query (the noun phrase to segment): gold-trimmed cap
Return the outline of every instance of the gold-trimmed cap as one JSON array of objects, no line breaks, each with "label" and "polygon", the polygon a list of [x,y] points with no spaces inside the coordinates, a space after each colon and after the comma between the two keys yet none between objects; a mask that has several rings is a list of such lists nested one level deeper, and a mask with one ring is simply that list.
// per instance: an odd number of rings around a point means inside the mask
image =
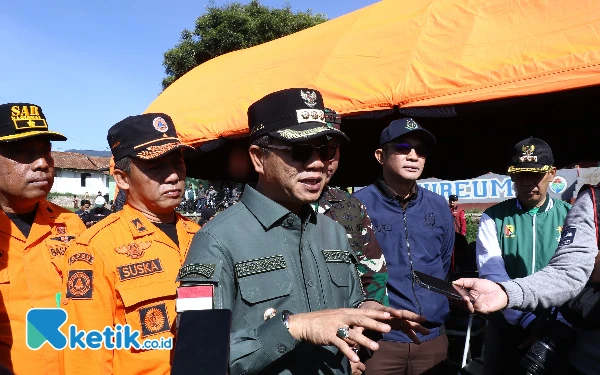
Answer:
[{"label": "gold-trimmed cap", "polygon": [[0,105],[0,142],[12,142],[21,140],[26,138],[37,137],[45,137],[52,141],[66,141],[67,139],[63,134],[49,130],[46,118],[40,106],[29,103],[8,103]]},{"label": "gold-trimmed cap", "polygon": [[512,173],[529,172],[546,173],[553,169],[554,161],[553,154],[549,145],[541,139],[530,137],[516,144],[513,149],[513,155],[507,173],[512,174]]},{"label": "gold-trimmed cap", "polygon": [[161,113],[151,113],[140,115],[127,117],[110,128],[107,136],[107,140],[115,161],[119,160],[126,156],[131,156],[139,159],[150,160],[155,159],[175,150],[180,149],[195,151],[193,147],[185,144],[180,141],[177,135],[175,127],[172,120],[168,115]]}]

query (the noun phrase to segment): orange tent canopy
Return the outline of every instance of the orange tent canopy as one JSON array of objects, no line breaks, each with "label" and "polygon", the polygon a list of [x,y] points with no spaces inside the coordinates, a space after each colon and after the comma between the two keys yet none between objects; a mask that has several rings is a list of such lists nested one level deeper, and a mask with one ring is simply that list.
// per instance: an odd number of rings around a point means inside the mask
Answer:
[{"label": "orange tent canopy", "polygon": [[600,84],[600,0],[384,0],[378,3],[289,36],[251,48],[222,55],[195,68],[166,89],[148,108],[145,112],[164,112],[172,117],[183,141],[196,146],[219,137],[237,137],[248,133],[246,115],[248,106],[266,94],[289,87],[314,87],[323,94],[326,105],[345,115],[403,107],[438,106],[545,93]]}]

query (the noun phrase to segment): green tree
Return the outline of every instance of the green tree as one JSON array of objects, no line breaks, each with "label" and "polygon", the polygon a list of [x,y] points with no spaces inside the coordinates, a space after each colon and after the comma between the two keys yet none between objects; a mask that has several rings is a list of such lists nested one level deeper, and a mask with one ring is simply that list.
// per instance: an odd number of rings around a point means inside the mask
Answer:
[{"label": "green tree", "polygon": [[207,7],[206,13],[200,16],[196,21],[194,31],[183,29],[178,45],[164,53],[163,65],[167,75],[162,82],[163,89],[195,67],[217,56],[234,51],[258,45],[305,29],[326,21],[328,17],[321,13],[313,14],[311,10],[294,13],[289,2],[282,9],[268,7],[260,4],[258,0],[254,0],[247,4],[236,2],[218,7],[212,1]]}]

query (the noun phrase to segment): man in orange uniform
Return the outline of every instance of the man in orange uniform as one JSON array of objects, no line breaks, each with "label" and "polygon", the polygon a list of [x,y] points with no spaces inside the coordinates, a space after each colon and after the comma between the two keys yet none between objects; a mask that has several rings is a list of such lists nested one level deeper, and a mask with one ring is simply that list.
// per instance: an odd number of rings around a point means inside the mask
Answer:
[{"label": "man in orange uniform", "polygon": [[46,196],[52,187],[54,178],[54,162],[51,155],[51,141],[65,141],[66,137],[61,134],[48,130],[46,119],[39,105],[25,103],[0,104],[0,228],[0,364],[17,374],[58,373],[59,352],[46,345],[36,351],[30,350],[26,344],[26,313],[31,308],[57,308],[57,295],[61,290],[61,274],[64,255],[67,249],[86,228],[77,215],[47,201]]},{"label": "man in orange uniform", "polygon": [[[126,202],[122,210],[109,216],[88,230],[68,253],[64,279],[65,297],[62,301],[63,308],[68,312],[69,320],[65,326],[76,324],[78,331],[103,330],[114,326],[116,332],[126,325],[139,333],[139,342],[150,339],[173,340],[175,329],[175,302],[177,274],[185,258],[194,233],[199,229],[198,225],[175,212],[184,195],[186,172],[182,151],[189,147],[180,142],[170,117],[164,114],[146,114],[126,118],[109,129],[107,138],[115,161],[114,176],[118,187],[126,192]],[[79,345],[76,350],[64,350],[64,374],[170,374],[172,345],[161,349],[130,348],[118,350],[105,345],[96,351]]]}]

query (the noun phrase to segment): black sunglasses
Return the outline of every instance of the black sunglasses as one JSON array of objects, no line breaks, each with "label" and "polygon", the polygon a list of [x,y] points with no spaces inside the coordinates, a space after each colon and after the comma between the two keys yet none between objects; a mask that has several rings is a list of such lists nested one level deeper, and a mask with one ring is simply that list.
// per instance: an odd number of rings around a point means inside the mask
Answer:
[{"label": "black sunglasses", "polygon": [[418,156],[425,157],[427,157],[430,151],[426,146],[420,145],[412,145],[408,143],[397,143],[399,144],[394,144],[389,146],[389,147],[394,149],[396,153],[397,152],[403,155],[407,155],[414,149]]},{"label": "black sunglasses", "polygon": [[269,145],[265,148],[272,149],[277,149],[281,150],[290,151],[292,159],[301,162],[305,162],[309,160],[312,156],[314,151],[316,151],[321,161],[329,161],[333,160],[340,145],[334,144],[330,144],[318,146],[314,146],[309,144],[295,144],[290,146],[285,146]]}]

